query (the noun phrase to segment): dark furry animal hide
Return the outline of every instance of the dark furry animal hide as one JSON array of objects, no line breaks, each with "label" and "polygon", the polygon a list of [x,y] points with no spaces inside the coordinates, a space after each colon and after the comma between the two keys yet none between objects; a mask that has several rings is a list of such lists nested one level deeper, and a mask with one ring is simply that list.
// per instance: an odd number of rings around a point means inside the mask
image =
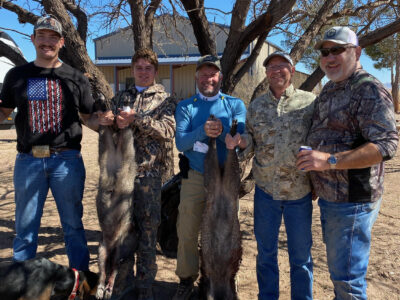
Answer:
[{"label": "dark furry animal hide", "polygon": [[[11,264],[0,267],[0,299],[5,300],[50,300],[51,296],[59,298],[66,299],[70,296],[75,284],[75,274],[73,269],[52,262],[44,258],[37,258],[21,262],[14,262]],[[79,281],[77,293],[80,299],[86,300],[96,292],[97,282],[98,278],[97,274],[87,271],[79,271]]]},{"label": "dark furry animal hide", "polygon": [[[119,294],[123,289],[125,284],[125,280],[134,263],[134,252],[137,246],[137,233],[134,226],[133,219],[133,199],[134,181],[136,174],[136,167],[133,134],[131,128],[119,129],[115,126],[100,126],[99,133],[99,163],[100,169],[99,188],[96,203],[99,222],[102,232],[102,236],[99,247],[99,266],[100,276],[99,283],[96,295],[97,299],[110,299],[113,294]],[[118,275],[118,284],[115,283]]]},{"label": "dark furry animal hide", "polygon": [[[214,138],[210,138],[208,151],[205,158],[204,165],[204,182],[206,193],[206,203],[201,228],[201,269],[202,277],[200,283],[202,296],[206,299],[225,300],[237,299],[237,295],[235,287],[235,276],[239,268],[242,255],[241,238],[240,227],[238,217],[238,199],[240,184],[240,170],[237,155],[235,150],[228,150],[227,157],[224,168],[220,167],[217,156],[216,141]],[[235,135],[237,123],[235,119],[231,129],[231,136]],[[215,116],[210,116],[211,120]]]}]

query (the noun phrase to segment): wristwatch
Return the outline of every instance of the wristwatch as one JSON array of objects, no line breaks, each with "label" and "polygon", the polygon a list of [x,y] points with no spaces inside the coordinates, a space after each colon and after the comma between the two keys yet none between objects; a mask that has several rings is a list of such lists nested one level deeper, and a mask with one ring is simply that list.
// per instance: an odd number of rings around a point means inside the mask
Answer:
[{"label": "wristwatch", "polygon": [[328,159],[327,161],[330,166],[330,169],[335,169],[336,167],[337,162],[337,158],[332,154],[331,154]]}]

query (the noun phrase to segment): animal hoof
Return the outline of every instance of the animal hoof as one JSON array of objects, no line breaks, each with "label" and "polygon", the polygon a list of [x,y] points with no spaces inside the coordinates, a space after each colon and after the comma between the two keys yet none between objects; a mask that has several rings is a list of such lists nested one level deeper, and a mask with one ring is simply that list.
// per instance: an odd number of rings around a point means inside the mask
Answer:
[{"label": "animal hoof", "polygon": [[105,293],[104,298],[105,299],[107,300],[111,298],[112,294],[112,290],[110,289],[106,289]]},{"label": "animal hoof", "polygon": [[101,300],[104,298],[105,287],[103,286],[98,286],[96,294],[96,299]]}]

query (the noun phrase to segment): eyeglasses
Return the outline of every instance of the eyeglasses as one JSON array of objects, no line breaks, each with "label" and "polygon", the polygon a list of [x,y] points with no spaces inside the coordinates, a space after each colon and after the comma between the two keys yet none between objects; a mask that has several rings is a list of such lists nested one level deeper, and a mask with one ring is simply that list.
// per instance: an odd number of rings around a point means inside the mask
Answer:
[{"label": "eyeglasses", "polygon": [[339,55],[344,52],[349,48],[356,48],[356,46],[350,45],[347,45],[343,46],[337,46],[329,48],[322,48],[318,50],[321,52],[322,57],[327,57],[329,54],[336,55],[334,56]]},{"label": "eyeglasses", "polygon": [[285,68],[288,68],[289,65],[287,64],[280,64],[276,65],[271,65],[266,67],[266,70],[272,72],[272,71],[276,71],[281,70]]}]

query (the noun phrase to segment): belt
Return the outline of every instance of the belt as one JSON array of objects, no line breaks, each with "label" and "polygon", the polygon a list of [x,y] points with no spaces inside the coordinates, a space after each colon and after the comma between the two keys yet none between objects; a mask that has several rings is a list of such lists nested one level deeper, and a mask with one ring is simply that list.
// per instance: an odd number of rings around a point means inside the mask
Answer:
[{"label": "belt", "polygon": [[75,150],[75,149],[64,147],[60,147],[58,148],[50,148],[50,152],[51,154],[58,153],[66,151]]}]

